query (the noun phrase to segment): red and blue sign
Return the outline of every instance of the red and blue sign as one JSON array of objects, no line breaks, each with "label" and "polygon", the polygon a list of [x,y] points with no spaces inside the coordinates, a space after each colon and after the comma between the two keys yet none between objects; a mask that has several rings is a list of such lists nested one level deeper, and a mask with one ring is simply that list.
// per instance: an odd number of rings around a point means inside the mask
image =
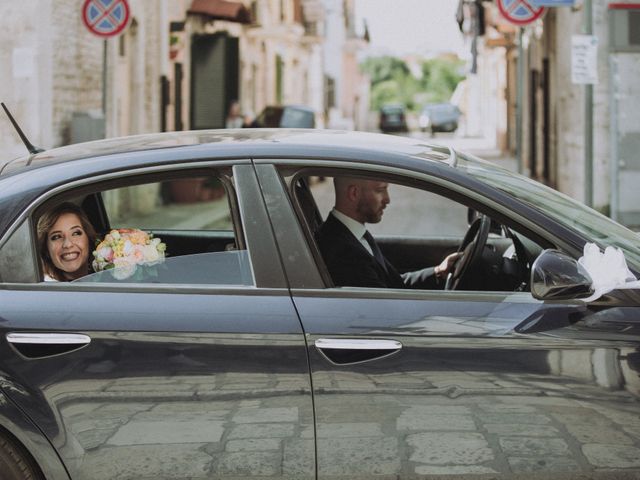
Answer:
[{"label": "red and blue sign", "polygon": [[502,15],[510,22],[517,25],[525,25],[534,21],[542,16],[545,11],[545,7],[538,7],[533,5],[533,1],[527,0],[497,0],[498,7]]},{"label": "red and blue sign", "polygon": [[109,37],[118,35],[125,29],[129,21],[130,15],[130,11],[129,6],[126,0],[85,0],[82,10],[82,15],[83,21],[88,29],[96,35],[103,37]]}]

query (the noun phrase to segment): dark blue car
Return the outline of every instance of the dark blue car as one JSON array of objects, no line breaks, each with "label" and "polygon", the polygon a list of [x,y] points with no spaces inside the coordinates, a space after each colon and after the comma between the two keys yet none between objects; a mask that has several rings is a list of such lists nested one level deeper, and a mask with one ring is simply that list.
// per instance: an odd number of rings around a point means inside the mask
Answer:
[{"label": "dark blue car", "polygon": [[[640,243],[637,234],[549,188],[466,154],[413,139],[375,134],[277,129],[247,129],[156,134],[105,140],[51,150],[8,162],[0,172],[0,476],[1,480],[192,479],[266,479],[477,478],[637,478],[640,474],[640,293],[618,287],[593,300],[593,279],[578,262],[586,244],[617,247],[633,275],[640,273]],[[463,255],[449,280],[433,290],[335,287],[315,241],[318,228],[333,205],[331,178],[353,175],[388,183],[392,200],[381,223],[370,227],[386,257],[402,272],[437,263],[448,253],[460,251]],[[166,243],[166,260],[137,264],[135,272],[106,269],[68,282],[45,281],[36,227],[42,216],[65,201],[84,209],[99,239],[115,228],[138,228]]]}]

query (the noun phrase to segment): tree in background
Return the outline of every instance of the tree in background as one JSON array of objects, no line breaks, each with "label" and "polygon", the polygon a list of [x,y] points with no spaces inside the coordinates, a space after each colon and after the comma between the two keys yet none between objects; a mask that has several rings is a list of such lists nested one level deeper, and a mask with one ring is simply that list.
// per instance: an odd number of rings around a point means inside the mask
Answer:
[{"label": "tree in background", "polygon": [[460,60],[448,57],[438,58],[423,61],[420,65],[418,76],[413,75],[410,68],[405,61],[391,56],[370,57],[361,64],[361,69],[371,77],[371,109],[378,110],[383,104],[396,103],[404,105],[408,110],[417,111],[425,103],[445,102],[449,100],[458,83],[465,78],[462,73],[464,63]]}]

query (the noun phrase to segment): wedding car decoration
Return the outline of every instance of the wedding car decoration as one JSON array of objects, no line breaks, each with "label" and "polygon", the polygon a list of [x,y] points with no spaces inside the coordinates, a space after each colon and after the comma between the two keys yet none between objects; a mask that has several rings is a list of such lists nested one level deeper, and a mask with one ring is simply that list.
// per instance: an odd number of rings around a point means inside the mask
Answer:
[{"label": "wedding car decoration", "polygon": [[138,229],[122,228],[111,230],[97,246],[93,253],[94,257],[92,265],[95,272],[110,270],[115,279],[122,280],[132,277],[138,270],[138,266],[146,266],[155,265],[163,261],[165,257],[166,245],[158,238],[154,238],[152,234]]}]

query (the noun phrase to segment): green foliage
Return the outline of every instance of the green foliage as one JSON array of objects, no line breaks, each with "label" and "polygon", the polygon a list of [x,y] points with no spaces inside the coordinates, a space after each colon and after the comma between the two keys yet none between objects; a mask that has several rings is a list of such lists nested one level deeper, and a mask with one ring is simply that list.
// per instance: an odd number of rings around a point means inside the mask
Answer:
[{"label": "green foliage", "polygon": [[403,60],[388,56],[367,58],[361,65],[361,69],[368,74],[371,80],[371,108],[376,111],[383,105],[389,103],[396,103],[403,104],[409,110],[417,111],[424,103],[443,102],[448,101],[459,82],[465,78],[462,73],[463,67],[463,61],[446,58],[439,58],[423,61],[421,65],[421,78],[416,78]]}]

